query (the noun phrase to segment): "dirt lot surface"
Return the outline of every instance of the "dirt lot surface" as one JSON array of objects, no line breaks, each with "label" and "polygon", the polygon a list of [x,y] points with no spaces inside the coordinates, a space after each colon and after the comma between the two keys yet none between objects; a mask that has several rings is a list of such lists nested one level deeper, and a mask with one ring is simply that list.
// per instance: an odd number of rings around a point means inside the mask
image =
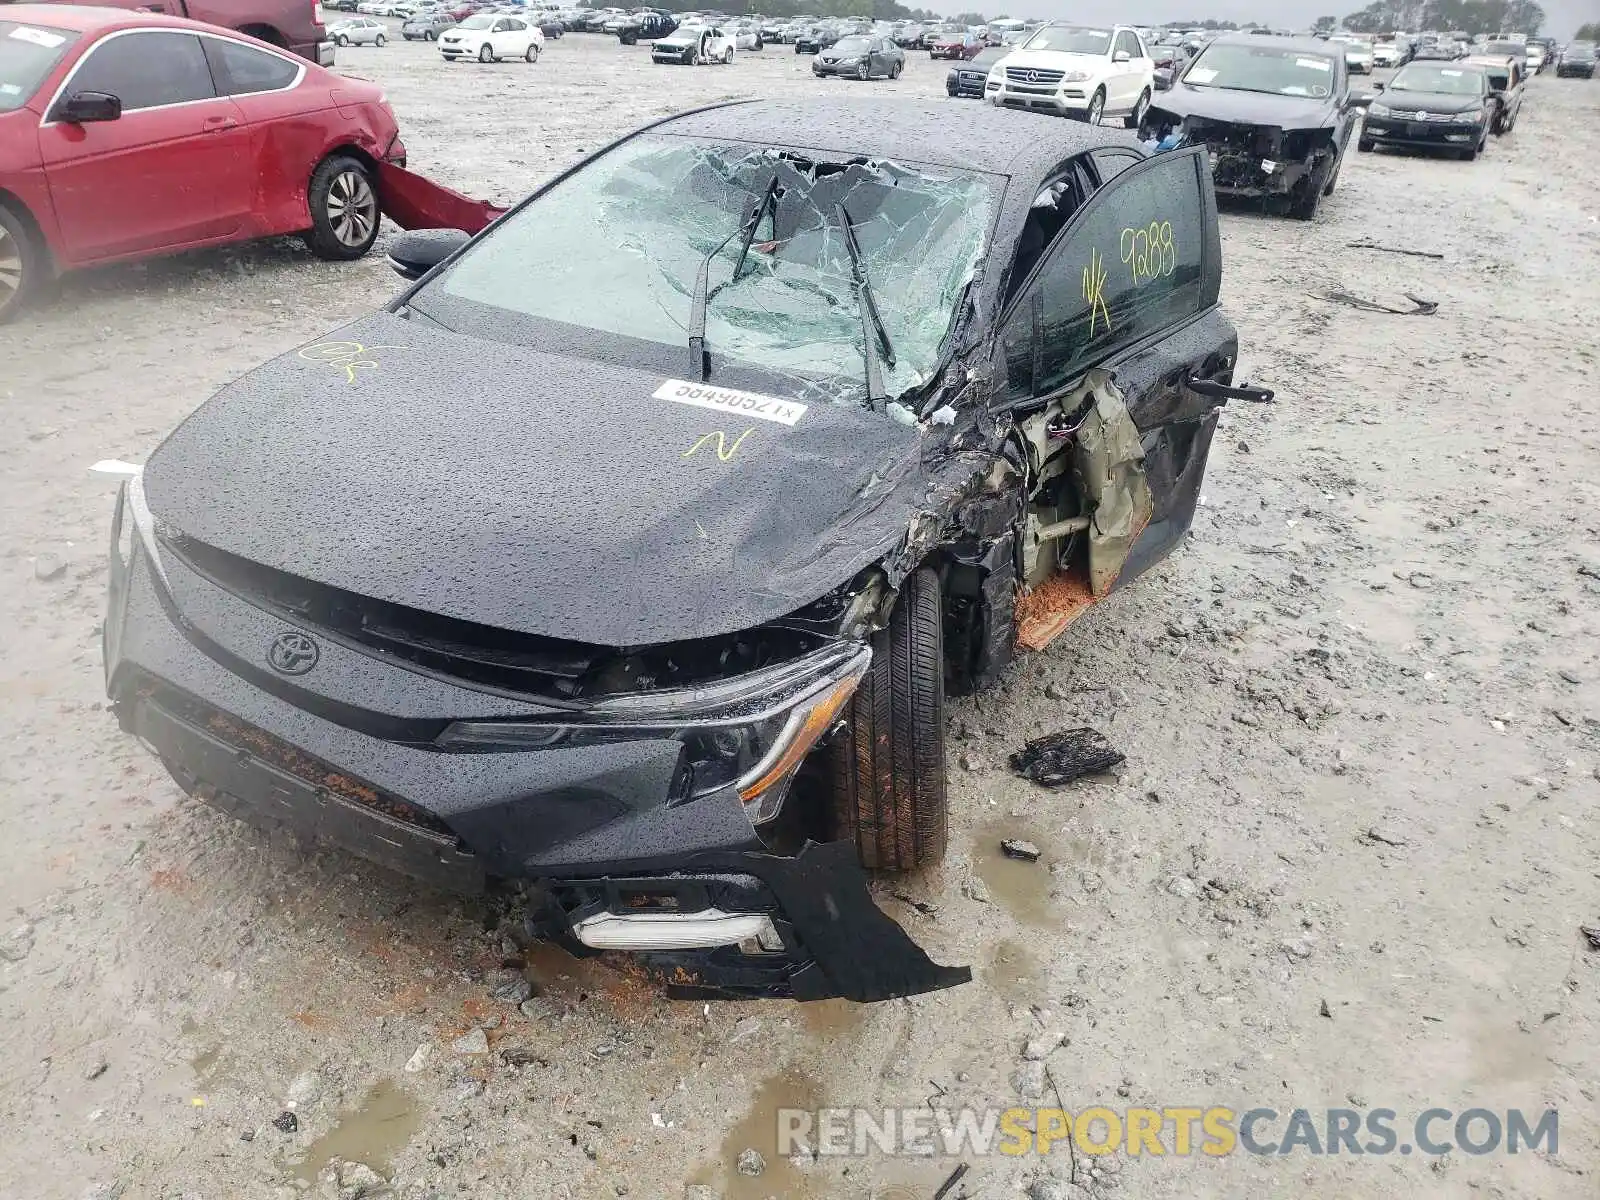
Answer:
[{"label": "dirt lot surface", "polygon": [[[180,419],[241,371],[385,302],[398,285],[380,255],[336,268],[286,241],[74,277],[52,303],[0,332],[0,567],[3,842],[0,846],[0,1196],[43,1199],[91,1197],[931,1197],[955,1160],[781,1159],[772,1151],[776,1107],[1054,1104],[1021,1061],[1026,1040],[1049,1030],[1067,1039],[1045,1059],[1063,1105],[1394,1108],[1401,1128],[1423,1108],[1560,1109],[1559,1153],[1360,1156],[984,1158],[951,1194],[973,1197],[1594,1197],[1600,1172],[1600,953],[1586,949],[1579,924],[1600,924],[1600,404],[1595,397],[1600,271],[1600,84],[1535,78],[1518,128],[1474,164],[1355,153],[1316,222],[1226,214],[1224,295],[1257,380],[1278,388],[1278,403],[1228,409],[1192,540],[1162,567],[1012,671],[994,694],[952,706],[953,854],[939,871],[882,885],[879,901],[943,962],[974,965],[971,986],[883,1006],[674,1003],[544,947],[522,958],[500,910],[439,896],[332,851],[308,857],[186,799],[104,709],[98,640],[111,487],[84,469],[106,455],[141,460]],[[472,194],[509,200],[636,122],[729,95],[800,95],[864,85],[813,81],[806,60],[776,47],[723,68],[652,68],[646,49],[569,35],[536,65],[446,66],[426,44],[341,51],[341,68],[383,82],[417,168]],[[1093,723],[1128,756],[1120,776],[1047,793],[1006,773],[1003,759],[1028,736]],[[1315,297],[1334,288],[1393,303],[1407,290],[1440,304],[1432,318],[1372,314]],[[904,78],[873,91],[941,96],[945,67],[914,54]],[[1035,866],[999,858],[1001,837],[1031,837],[1045,854]],[[491,1053],[462,1053],[452,1043],[481,1027]],[[748,1147],[767,1158],[758,1177],[734,1168]],[[1352,248],[1362,240],[1438,258]]]}]

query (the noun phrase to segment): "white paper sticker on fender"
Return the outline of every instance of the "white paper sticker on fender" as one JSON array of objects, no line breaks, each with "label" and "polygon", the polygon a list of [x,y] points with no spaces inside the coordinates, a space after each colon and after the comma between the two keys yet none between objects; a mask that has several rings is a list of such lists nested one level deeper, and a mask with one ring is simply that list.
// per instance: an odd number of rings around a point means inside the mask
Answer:
[{"label": "white paper sticker on fender", "polygon": [[679,380],[667,380],[653,393],[652,397],[723,412],[767,420],[793,427],[806,411],[808,405],[766,395]]}]

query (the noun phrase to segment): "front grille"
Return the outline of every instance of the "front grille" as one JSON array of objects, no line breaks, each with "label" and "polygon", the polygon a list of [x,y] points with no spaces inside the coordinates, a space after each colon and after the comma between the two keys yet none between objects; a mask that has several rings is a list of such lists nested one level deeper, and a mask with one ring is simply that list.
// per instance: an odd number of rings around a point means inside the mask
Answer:
[{"label": "front grille", "polygon": [[1023,84],[1059,84],[1064,76],[1064,71],[1059,70],[1007,67],[1006,74],[1008,81]]}]

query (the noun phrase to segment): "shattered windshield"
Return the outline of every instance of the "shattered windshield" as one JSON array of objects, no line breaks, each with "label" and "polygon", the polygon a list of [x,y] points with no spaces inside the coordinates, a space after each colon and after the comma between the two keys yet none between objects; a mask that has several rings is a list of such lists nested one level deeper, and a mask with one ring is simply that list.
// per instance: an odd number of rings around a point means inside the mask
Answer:
[{"label": "shattered windshield", "polygon": [[1197,86],[1291,96],[1324,98],[1330,95],[1334,76],[1334,59],[1292,48],[1252,45],[1217,43],[1203,51],[1182,78],[1185,83]]},{"label": "shattered windshield", "polygon": [[1072,27],[1048,26],[1038,29],[1022,48],[1031,51],[1049,51],[1093,55],[1104,55],[1110,50],[1111,31]]},{"label": "shattered windshield", "polygon": [[[715,382],[725,359],[781,380],[790,392],[858,404],[868,397],[864,313],[839,210],[848,212],[865,276],[892,353],[882,355],[886,395],[900,397],[934,376],[958,304],[984,253],[998,179],[888,161],[821,161],[798,153],[743,145],[719,145],[662,135],[633,138],[557,185],[531,205],[496,223],[472,250],[410,300],[412,307],[448,328],[559,352],[615,356],[619,342],[634,359],[686,369],[697,280],[702,262],[710,253],[704,336]],[[760,206],[762,218],[752,230],[746,224]]]},{"label": "shattered windshield", "polygon": [[1402,69],[1389,84],[1388,91],[1409,91],[1469,96],[1482,94],[1484,88],[1484,76],[1475,70],[1428,64],[1412,64]]},{"label": "shattered windshield", "polygon": [[18,109],[29,100],[42,82],[78,38],[78,33],[51,27],[0,20],[0,113]]}]

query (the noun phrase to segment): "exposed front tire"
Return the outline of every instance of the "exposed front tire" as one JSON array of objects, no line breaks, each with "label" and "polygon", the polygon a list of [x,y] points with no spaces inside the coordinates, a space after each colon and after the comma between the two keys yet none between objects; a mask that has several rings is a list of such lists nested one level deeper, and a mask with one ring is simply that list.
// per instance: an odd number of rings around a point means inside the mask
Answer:
[{"label": "exposed front tire", "polygon": [[901,75],[903,68],[903,62],[897,60],[891,67],[889,74],[890,80],[897,80]]},{"label": "exposed front tire", "polygon": [[870,80],[871,69],[869,65],[865,60],[858,65],[856,72],[857,78],[862,81]]},{"label": "exposed front tire", "polygon": [[46,254],[42,245],[37,244],[25,221],[4,204],[0,204],[0,324],[6,323],[20,312],[37,288],[47,268]]},{"label": "exposed front tire", "polygon": [[336,45],[343,48],[350,46],[350,41],[347,35],[341,34],[335,38]]},{"label": "exposed front tire", "polygon": [[721,60],[724,65],[731,65],[734,60],[734,51],[732,47],[728,47],[724,52]]},{"label": "exposed front tire", "polygon": [[364,256],[376,240],[380,216],[376,181],[365,163],[349,155],[335,154],[322,161],[312,175],[308,197],[313,226],[305,235],[306,244],[317,257],[334,261],[350,261]]},{"label": "exposed front tire", "polygon": [[478,61],[482,64],[488,64],[494,61],[494,56],[491,48],[488,43],[484,43],[480,47],[478,55]]},{"label": "exposed front tire", "polygon": [[941,585],[936,572],[924,567],[907,577],[887,628],[873,637],[873,662],[852,699],[848,722],[829,747],[837,835],[855,839],[862,865],[876,870],[907,870],[939,862],[946,852],[948,815],[944,754],[944,665]]},{"label": "exposed front tire", "polygon": [[530,44],[524,55],[525,61],[531,64],[538,61],[540,54],[540,48],[538,43],[530,43]]},{"label": "exposed front tire", "polygon": [[375,45],[380,48],[386,45],[386,36],[380,33],[375,37]]},{"label": "exposed front tire", "polygon": [[1291,203],[1289,211],[1291,216],[1299,220],[1308,221],[1314,218],[1323,194],[1323,184],[1319,179],[1311,178]]}]

